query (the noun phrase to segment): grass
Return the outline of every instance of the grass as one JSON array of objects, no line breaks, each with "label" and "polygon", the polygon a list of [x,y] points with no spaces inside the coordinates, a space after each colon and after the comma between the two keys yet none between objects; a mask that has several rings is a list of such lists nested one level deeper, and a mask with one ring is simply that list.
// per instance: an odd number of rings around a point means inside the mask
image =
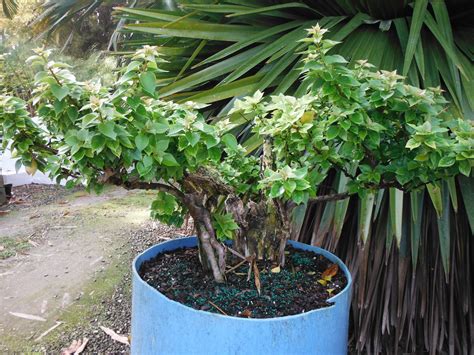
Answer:
[{"label": "grass", "polygon": [[6,259],[17,254],[19,252],[23,252],[27,250],[33,246],[27,241],[21,238],[9,237],[0,237],[0,260]]}]

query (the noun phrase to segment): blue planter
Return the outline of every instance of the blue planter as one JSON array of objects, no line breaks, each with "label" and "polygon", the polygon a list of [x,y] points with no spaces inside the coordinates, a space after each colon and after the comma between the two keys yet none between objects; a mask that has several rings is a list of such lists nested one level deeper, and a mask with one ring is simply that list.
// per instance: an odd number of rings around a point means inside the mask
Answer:
[{"label": "blue planter", "polygon": [[169,241],[152,247],[136,257],[133,263],[133,276],[131,353],[137,355],[158,354],[162,355],[175,354],[199,354],[208,355],[243,354],[247,355],[260,354],[320,354],[331,355],[347,353],[348,330],[351,288],[352,284],[351,276],[347,268],[340,259],[323,249],[292,241],[289,242],[293,247],[321,254],[339,266],[346,276],[348,283],[344,290],[330,299],[332,306],[297,315],[264,319],[252,319],[232,317],[193,309],[169,299],[142,280],[137,272],[143,262],[152,258],[161,253],[184,247],[195,247],[197,243],[196,236]]}]

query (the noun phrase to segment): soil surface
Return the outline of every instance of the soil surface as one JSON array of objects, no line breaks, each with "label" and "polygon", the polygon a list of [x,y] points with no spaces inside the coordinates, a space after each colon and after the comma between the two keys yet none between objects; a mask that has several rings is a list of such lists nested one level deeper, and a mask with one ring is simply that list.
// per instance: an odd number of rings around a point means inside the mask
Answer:
[{"label": "soil surface", "polygon": [[[226,276],[227,280],[223,285],[215,283],[211,275],[203,271],[199,261],[197,248],[180,249],[162,254],[151,260],[144,263],[139,271],[140,275],[144,280],[169,298],[196,309],[233,316],[251,318],[263,318],[278,317],[298,314],[329,306],[327,300],[341,291],[345,286],[347,282],[344,274],[337,266],[324,257],[311,252],[288,247],[286,253],[286,267],[281,269],[270,262],[261,260],[257,262],[257,278],[254,266],[249,278],[249,262],[234,269],[230,265]],[[231,261],[231,265],[238,265],[240,260]],[[260,284],[260,295],[257,288],[258,280]],[[232,260],[229,254],[228,260]]]}]

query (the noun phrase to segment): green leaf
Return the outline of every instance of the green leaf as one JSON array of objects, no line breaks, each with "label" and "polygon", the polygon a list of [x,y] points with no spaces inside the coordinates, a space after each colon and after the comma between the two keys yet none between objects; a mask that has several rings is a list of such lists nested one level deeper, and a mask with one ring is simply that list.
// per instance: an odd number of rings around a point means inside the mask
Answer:
[{"label": "green leaf", "polygon": [[226,145],[226,147],[232,150],[236,150],[238,146],[238,144],[237,140],[233,134],[227,133],[221,138],[222,142]]},{"label": "green leaf", "polygon": [[439,167],[449,167],[455,164],[455,160],[456,161],[454,156],[446,156],[442,158],[441,158],[438,164]]},{"label": "green leaf", "polygon": [[168,153],[164,153],[162,159],[162,164],[169,167],[176,167],[180,166],[180,165],[172,154]]},{"label": "green leaf", "polygon": [[258,27],[237,25],[215,24],[202,21],[201,22],[197,22],[186,20],[182,20],[178,22],[164,22],[160,21],[126,25],[125,28],[134,32],[141,32],[149,34],[165,35],[168,36],[190,38],[222,41],[237,42],[243,40],[257,33],[259,29]]},{"label": "green leaf", "polygon": [[358,234],[364,243],[366,242],[369,234],[371,224],[372,215],[374,207],[374,202],[375,194],[372,192],[368,192],[361,198],[361,202],[359,220]]},{"label": "green leaf", "polygon": [[52,94],[60,101],[61,101],[69,94],[69,90],[68,88],[64,86],[60,86],[57,84],[53,84],[50,86]]},{"label": "green leaf", "polygon": [[471,170],[471,165],[468,160],[464,160],[459,162],[459,171],[464,175],[468,177],[470,176]]},{"label": "green leaf", "polygon": [[427,184],[427,189],[429,193],[429,195],[437,213],[438,218],[441,218],[443,209],[443,204],[441,195],[441,191],[440,187],[436,184]]},{"label": "green leaf", "polygon": [[98,151],[102,150],[105,145],[106,140],[104,136],[102,135],[98,135],[93,136],[91,140],[91,146],[94,150]]},{"label": "green leaf", "polygon": [[149,142],[149,137],[143,134],[140,134],[135,137],[135,144],[138,150],[142,151],[143,150],[148,146]]},{"label": "green leaf", "polygon": [[410,225],[411,227],[411,243],[412,263],[414,269],[417,264],[421,237],[421,233],[423,209],[424,193],[424,189],[421,191],[414,191],[410,193],[410,199],[412,216]]},{"label": "green leaf", "polygon": [[233,231],[239,229],[239,227],[235,221],[230,213],[222,215],[223,214],[213,214],[213,225],[215,229],[218,239],[222,241],[229,239],[232,239],[233,235]]},{"label": "green leaf", "polygon": [[156,78],[154,73],[149,71],[147,72],[141,73],[139,76],[140,83],[144,91],[145,91],[151,95],[154,96],[156,87]]},{"label": "green leaf", "polygon": [[424,21],[427,10],[428,0],[419,0],[414,3],[414,8],[411,21],[409,34],[408,41],[405,52],[403,67],[403,75],[406,75],[408,72],[417,46],[420,38],[421,29]]},{"label": "green leaf", "polygon": [[454,212],[457,213],[458,211],[458,201],[456,187],[455,178],[453,177],[451,177],[446,179],[448,190],[449,188],[449,193],[451,198],[451,202],[453,206]]},{"label": "green leaf", "polygon": [[442,198],[443,210],[442,214],[438,217],[438,230],[440,245],[440,249],[444,271],[447,279],[449,278],[449,271],[450,269],[449,265],[450,249],[450,215],[449,192],[447,186],[445,182],[443,182],[442,189]]},{"label": "green leaf", "polygon": [[402,235],[403,207],[403,191],[394,188],[390,188],[389,192],[390,194],[390,218],[391,222],[392,230],[397,242],[397,247],[400,248],[400,244]]},{"label": "green leaf", "polygon": [[117,134],[114,132],[115,124],[113,121],[107,121],[101,123],[97,126],[99,131],[100,132],[104,135],[112,139],[116,139]]},{"label": "green leaf", "polygon": [[328,141],[329,140],[331,140],[335,138],[339,135],[339,130],[340,130],[338,126],[330,126],[326,133]]}]

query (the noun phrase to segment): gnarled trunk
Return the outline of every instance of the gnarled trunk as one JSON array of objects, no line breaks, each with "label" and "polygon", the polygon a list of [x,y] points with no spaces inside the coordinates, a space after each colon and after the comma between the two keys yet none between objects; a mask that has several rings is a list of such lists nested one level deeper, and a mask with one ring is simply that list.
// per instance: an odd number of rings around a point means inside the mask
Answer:
[{"label": "gnarled trunk", "polygon": [[199,241],[200,253],[201,262],[204,268],[208,268],[212,271],[215,281],[221,283],[225,281],[225,268],[226,264],[225,260],[226,254],[225,248],[216,238],[215,232],[212,226],[210,213],[202,203],[201,198],[195,195],[186,195],[185,202],[194,221]]}]

